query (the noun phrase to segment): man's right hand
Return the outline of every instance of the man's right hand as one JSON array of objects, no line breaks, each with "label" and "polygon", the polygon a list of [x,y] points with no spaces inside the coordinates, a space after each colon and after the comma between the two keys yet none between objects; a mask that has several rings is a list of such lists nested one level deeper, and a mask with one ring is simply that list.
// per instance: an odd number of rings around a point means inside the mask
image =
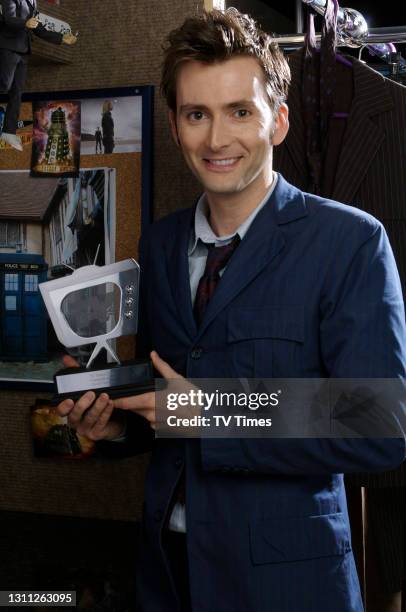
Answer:
[{"label": "man's right hand", "polygon": [[[68,425],[80,435],[84,436],[93,441],[104,440],[113,440],[121,436],[125,429],[125,415],[119,416],[114,411],[114,406],[113,402],[106,393],[102,393],[98,398],[93,391],[88,391],[75,402],[71,399],[67,399],[61,402],[57,407],[58,415],[67,417]],[[67,355],[63,357],[63,362],[65,367],[79,367],[78,361]]]},{"label": "man's right hand", "polygon": [[39,26],[40,22],[39,20],[33,17],[30,17],[32,18],[28,19],[25,25],[28,29],[35,29]]}]

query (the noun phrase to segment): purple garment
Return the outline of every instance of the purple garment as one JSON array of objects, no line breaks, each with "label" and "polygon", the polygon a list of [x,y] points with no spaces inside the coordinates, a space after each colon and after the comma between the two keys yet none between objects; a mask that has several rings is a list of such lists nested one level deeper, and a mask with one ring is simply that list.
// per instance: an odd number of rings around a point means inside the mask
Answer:
[{"label": "purple garment", "polygon": [[323,175],[323,169],[326,152],[327,139],[329,124],[333,111],[333,104],[336,85],[335,71],[336,55],[336,30],[338,5],[336,0],[327,0],[326,9],[323,19],[320,53],[317,48],[314,24],[314,15],[308,8],[308,26],[305,41],[302,92],[302,98],[306,131],[306,154],[310,172],[311,182],[308,190],[317,195],[321,194]]}]

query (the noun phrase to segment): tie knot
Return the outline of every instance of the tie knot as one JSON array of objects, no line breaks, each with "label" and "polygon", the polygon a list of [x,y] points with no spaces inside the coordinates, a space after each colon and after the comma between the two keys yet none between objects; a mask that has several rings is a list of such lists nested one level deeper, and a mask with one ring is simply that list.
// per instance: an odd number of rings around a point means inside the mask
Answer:
[{"label": "tie knot", "polygon": [[238,234],[236,234],[230,243],[226,245],[217,247],[212,244],[208,245],[209,249],[206,263],[205,276],[216,277],[222,269],[226,266],[228,262],[241,240]]}]

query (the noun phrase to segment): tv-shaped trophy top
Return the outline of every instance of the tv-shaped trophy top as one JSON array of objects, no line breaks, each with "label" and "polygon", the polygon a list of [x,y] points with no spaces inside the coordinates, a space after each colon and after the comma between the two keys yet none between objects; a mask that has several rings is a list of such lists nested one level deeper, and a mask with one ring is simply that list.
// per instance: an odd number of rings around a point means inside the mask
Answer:
[{"label": "tv-shaped trophy top", "polygon": [[[57,390],[56,403],[67,397],[76,399],[88,390],[92,390],[98,395],[103,392],[107,392],[111,398],[137,394],[154,390],[153,365],[149,360],[134,360],[121,363],[111,343],[118,337],[136,334],[138,325],[138,302],[140,269],[138,263],[132,258],[112,264],[103,266],[89,265],[77,269],[69,276],[41,283],[39,287],[56,334],[60,342],[67,348],[96,344],[84,368],[67,368],[56,372],[54,378]],[[103,348],[114,362],[91,368],[93,362]]]}]

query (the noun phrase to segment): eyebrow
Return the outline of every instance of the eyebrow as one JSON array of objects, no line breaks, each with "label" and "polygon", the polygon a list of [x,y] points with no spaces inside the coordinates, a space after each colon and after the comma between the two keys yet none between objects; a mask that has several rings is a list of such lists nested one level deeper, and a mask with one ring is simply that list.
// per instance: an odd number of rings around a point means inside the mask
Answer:
[{"label": "eyebrow", "polygon": [[[193,111],[206,111],[211,110],[207,106],[200,104],[185,104],[181,105],[179,111],[181,113]],[[228,104],[223,108],[230,109],[245,107],[252,107],[256,105],[250,100],[241,99],[243,100],[238,100]]]}]

